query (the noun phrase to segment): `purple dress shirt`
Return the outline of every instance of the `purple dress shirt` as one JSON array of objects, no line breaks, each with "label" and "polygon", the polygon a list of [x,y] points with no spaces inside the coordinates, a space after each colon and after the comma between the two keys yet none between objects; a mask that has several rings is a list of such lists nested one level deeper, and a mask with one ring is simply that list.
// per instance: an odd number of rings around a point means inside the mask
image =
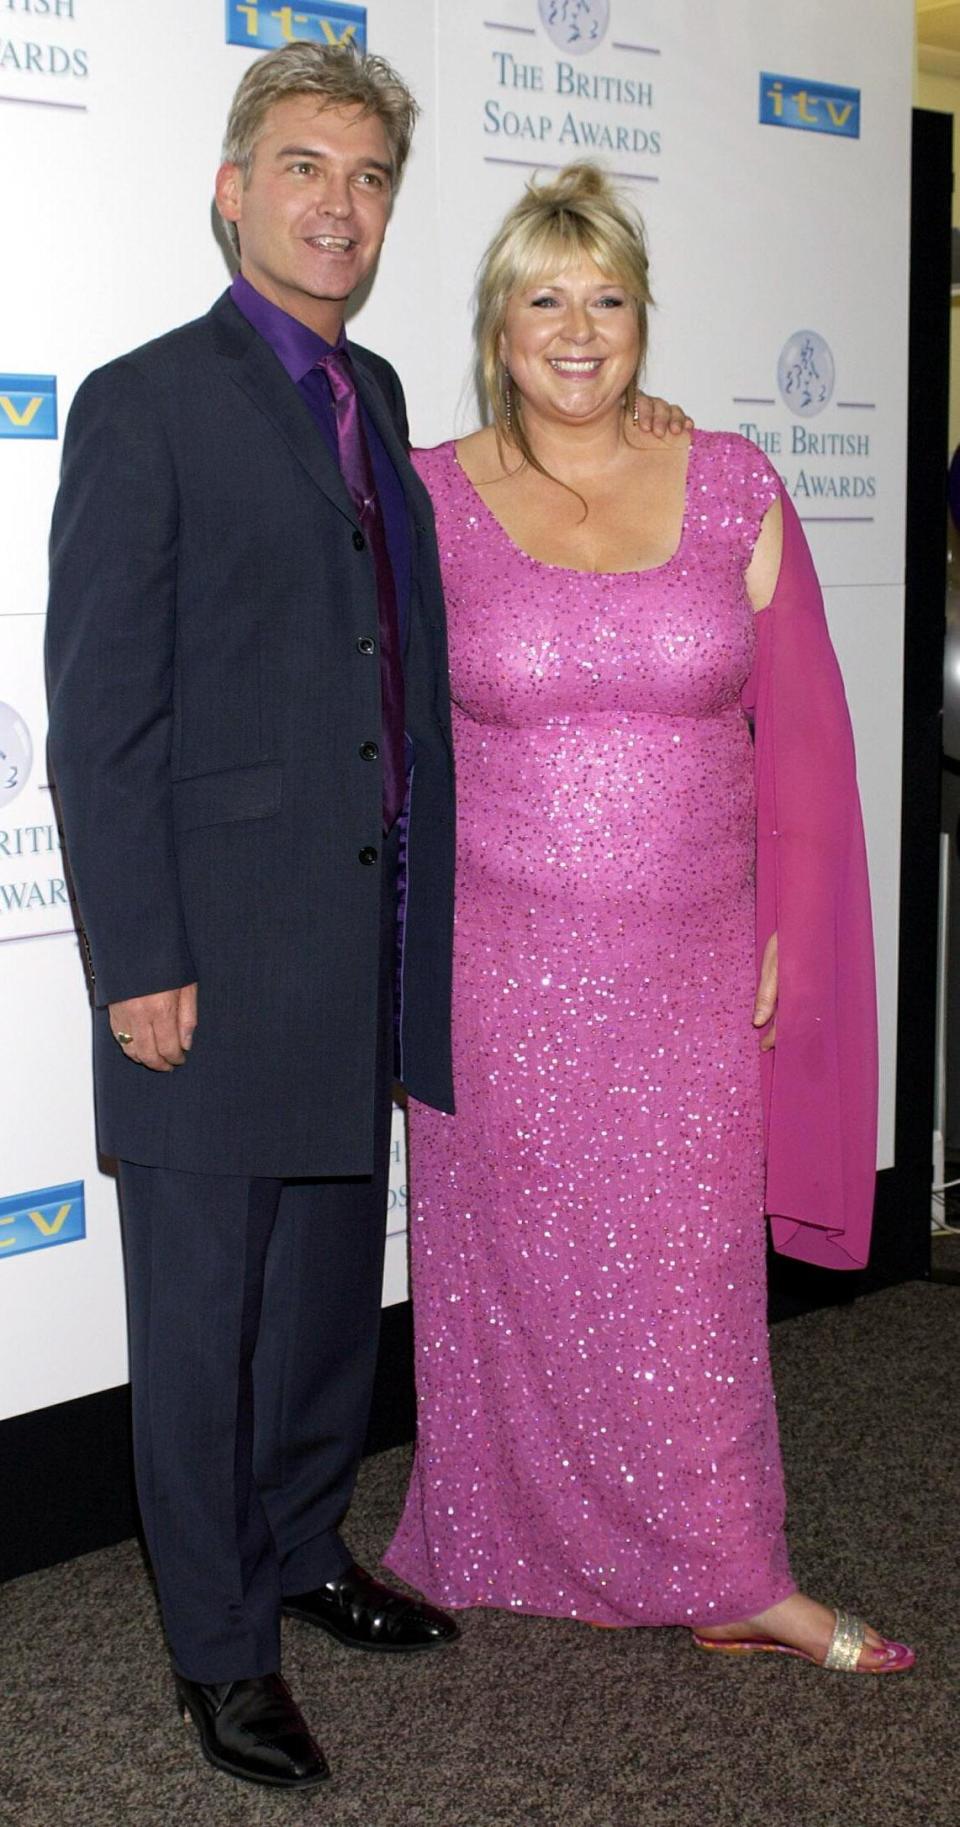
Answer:
[{"label": "purple dress shirt", "polygon": [[[328,381],[315,367],[334,347],[307,326],[264,297],[238,272],[232,283],[231,296],[236,306],[272,349],[303,398],[335,461],[338,457],[336,418]],[[409,620],[412,556],[409,516],[401,482],[376,427],[361,398],[360,413],[370,455],[394,580],[401,650],[405,649]],[[337,346],[349,346],[342,330]]]}]

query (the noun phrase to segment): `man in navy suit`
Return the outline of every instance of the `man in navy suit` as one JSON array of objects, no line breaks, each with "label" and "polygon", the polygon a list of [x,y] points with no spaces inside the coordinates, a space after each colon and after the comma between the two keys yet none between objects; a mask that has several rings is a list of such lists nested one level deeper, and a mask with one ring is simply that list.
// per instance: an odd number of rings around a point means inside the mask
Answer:
[{"label": "man in navy suit", "polygon": [[104,367],[81,386],[70,415],[52,537],[48,653],[51,759],[93,981],[98,1129],[101,1150],[119,1159],[139,1498],[181,1702],[211,1763],[247,1780],[305,1788],[327,1775],[325,1760],[279,1674],[281,1613],[314,1623],[345,1645],[392,1652],[435,1648],[458,1635],[443,1613],[392,1591],[355,1564],[339,1533],[362,1449],[377,1350],[393,1072],[422,1100],[451,1108],[448,1012],[452,915],[453,788],[442,595],[430,504],[409,462],[402,388],[387,362],[343,338],[346,300],[376,264],[414,123],[415,102],[388,64],[354,50],[296,44],[251,64],[234,99],[216,192],[220,213],[239,238],[240,274],[208,315]]}]

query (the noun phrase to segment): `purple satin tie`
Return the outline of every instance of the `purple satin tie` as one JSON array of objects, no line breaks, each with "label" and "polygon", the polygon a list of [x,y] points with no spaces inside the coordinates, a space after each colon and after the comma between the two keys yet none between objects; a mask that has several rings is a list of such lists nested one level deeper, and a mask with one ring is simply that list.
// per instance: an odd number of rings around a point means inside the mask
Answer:
[{"label": "purple satin tie", "polygon": [[400,651],[396,588],[369,451],[363,428],[352,364],[345,349],[337,348],[317,364],[329,383],[335,410],[340,467],[343,479],[354,502],[373,557],[378,599],[382,715],[383,831],[389,832],[402,810],[406,788],[404,726],[404,683]]}]

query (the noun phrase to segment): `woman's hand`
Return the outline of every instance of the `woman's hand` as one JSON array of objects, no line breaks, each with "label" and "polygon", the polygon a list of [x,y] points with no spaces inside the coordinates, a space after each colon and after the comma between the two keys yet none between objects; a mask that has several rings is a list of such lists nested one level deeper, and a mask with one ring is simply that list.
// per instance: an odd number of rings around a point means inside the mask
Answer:
[{"label": "woman's hand", "polygon": [[760,1028],[771,1022],[768,1032],[761,1037],[761,1051],[770,1051],[776,1044],[776,1013],[778,994],[778,936],[776,930],[769,938],[764,949],[752,1020],[755,1027]]}]

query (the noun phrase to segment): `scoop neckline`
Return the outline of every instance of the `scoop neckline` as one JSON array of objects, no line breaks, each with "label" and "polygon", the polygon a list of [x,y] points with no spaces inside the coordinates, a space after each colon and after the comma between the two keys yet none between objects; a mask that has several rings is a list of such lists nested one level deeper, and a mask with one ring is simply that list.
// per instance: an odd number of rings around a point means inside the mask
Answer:
[{"label": "scoop neckline", "polygon": [[628,569],[611,571],[595,570],[555,564],[538,558],[528,552],[515,541],[485,501],[460,462],[455,438],[450,440],[448,447],[453,464],[470,492],[511,550],[528,563],[540,569],[577,577],[607,579],[622,577],[643,578],[660,575],[675,564],[683,552],[687,539],[690,514],[690,486],[694,455],[698,440],[697,428],[690,429],[683,497],[683,511],[677,546],[672,554],[658,565],[641,569]]}]

